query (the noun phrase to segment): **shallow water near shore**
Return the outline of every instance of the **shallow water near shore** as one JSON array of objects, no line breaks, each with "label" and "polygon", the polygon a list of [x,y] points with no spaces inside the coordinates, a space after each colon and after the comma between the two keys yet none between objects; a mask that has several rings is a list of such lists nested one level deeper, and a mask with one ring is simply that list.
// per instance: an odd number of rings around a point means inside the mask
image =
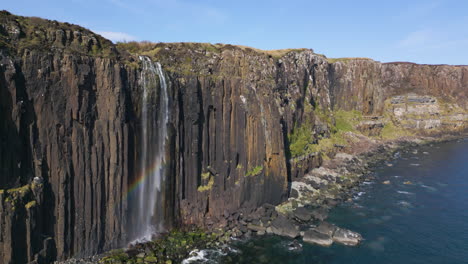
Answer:
[{"label": "shallow water near shore", "polygon": [[375,180],[362,183],[359,192],[355,194],[353,200],[346,202],[331,210],[327,221],[337,225],[361,233],[365,240],[358,247],[348,247],[335,244],[327,248],[308,244],[298,240],[302,248],[290,249],[291,240],[275,236],[256,237],[250,240],[232,245],[235,251],[217,259],[213,262],[227,263],[376,263],[468,263],[468,140],[453,141],[420,147],[401,153],[401,157],[375,168]]}]

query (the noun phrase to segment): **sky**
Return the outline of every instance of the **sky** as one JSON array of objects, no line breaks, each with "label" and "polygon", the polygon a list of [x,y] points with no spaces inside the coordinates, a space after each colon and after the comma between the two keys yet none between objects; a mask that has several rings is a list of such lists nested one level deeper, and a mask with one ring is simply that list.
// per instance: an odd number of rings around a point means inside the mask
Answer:
[{"label": "sky", "polygon": [[207,42],[245,45],[261,49],[310,48],[330,58],[345,57],[368,57],[382,62],[403,61],[431,64],[447,64],[468,65],[468,0],[394,0],[390,1],[368,0],[268,0],[133,0],[3,0],[0,7],[18,15],[35,16],[81,25],[114,41],[118,41],[187,42]]}]

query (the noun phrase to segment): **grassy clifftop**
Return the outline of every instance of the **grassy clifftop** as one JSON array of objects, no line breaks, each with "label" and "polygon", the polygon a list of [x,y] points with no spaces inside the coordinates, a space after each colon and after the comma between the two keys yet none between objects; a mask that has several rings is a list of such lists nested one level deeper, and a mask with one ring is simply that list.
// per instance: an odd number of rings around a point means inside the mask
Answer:
[{"label": "grassy clifftop", "polygon": [[277,58],[279,58],[291,52],[299,52],[308,51],[309,49],[302,48],[300,49],[288,49],[268,50],[264,50],[258,49],[251,47],[239,45],[234,45],[218,43],[217,44],[205,43],[184,42],[176,43],[155,43],[146,41],[140,42],[133,41],[131,42],[123,42],[117,43],[117,47],[121,50],[127,51],[135,55],[144,55],[153,56],[160,52],[163,48],[174,49],[186,49],[202,51],[214,53],[220,53],[224,50],[233,49],[238,49],[242,50],[246,52],[253,52],[270,56]]},{"label": "grassy clifftop", "polygon": [[118,54],[112,42],[93,32],[77,25],[49,20],[36,17],[26,17],[14,15],[5,10],[0,12],[0,49],[5,50],[11,53],[21,54],[26,50],[59,51],[105,57],[117,57]]}]

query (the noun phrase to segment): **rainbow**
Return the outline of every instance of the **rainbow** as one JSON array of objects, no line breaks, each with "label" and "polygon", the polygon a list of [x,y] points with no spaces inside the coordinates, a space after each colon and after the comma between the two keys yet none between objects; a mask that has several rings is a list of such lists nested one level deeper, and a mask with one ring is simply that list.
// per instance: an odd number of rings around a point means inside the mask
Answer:
[{"label": "rainbow", "polygon": [[131,194],[135,192],[135,191],[148,177],[152,176],[156,172],[161,169],[161,168],[164,164],[161,163],[160,159],[155,159],[155,161],[149,166],[141,171],[137,177],[130,183],[126,193],[124,195],[124,199],[128,199],[128,198]]}]

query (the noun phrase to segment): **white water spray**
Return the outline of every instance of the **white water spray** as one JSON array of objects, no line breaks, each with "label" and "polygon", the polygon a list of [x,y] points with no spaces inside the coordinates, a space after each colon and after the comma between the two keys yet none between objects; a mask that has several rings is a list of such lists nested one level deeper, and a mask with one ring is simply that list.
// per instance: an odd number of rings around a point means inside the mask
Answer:
[{"label": "white water spray", "polygon": [[[163,201],[164,189],[165,145],[167,138],[168,108],[168,102],[167,85],[164,73],[160,64],[152,62],[149,57],[139,56],[143,66],[140,78],[143,93],[141,113],[140,157],[140,175],[141,181],[136,190],[133,206],[137,206],[135,227],[134,242],[149,241],[157,233],[163,231],[164,221],[164,210]],[[159,93],[158,95],[157,82],[159,78]]]}]

